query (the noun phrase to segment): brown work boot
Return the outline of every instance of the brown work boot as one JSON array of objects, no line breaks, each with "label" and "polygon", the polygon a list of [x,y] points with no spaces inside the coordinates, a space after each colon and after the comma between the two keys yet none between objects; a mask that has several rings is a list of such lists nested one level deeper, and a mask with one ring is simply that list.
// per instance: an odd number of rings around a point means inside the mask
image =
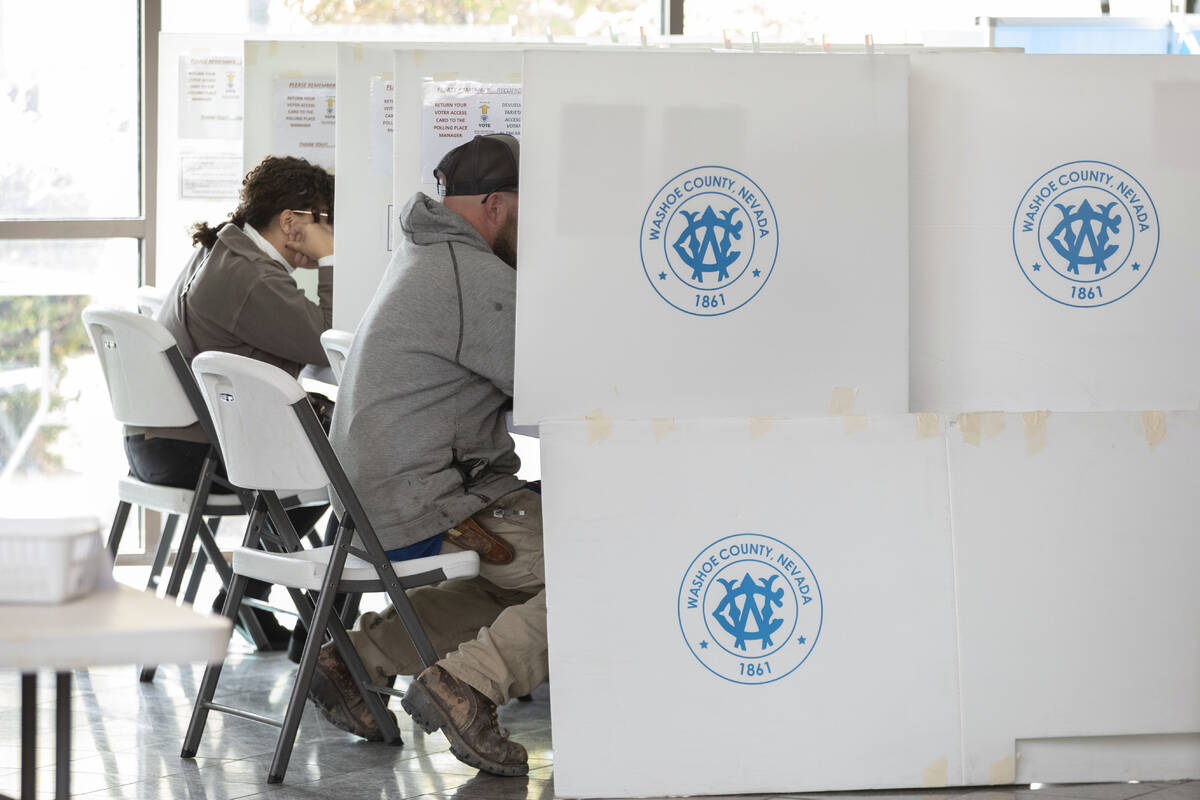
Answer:
[{"label": "brown work boot", "polygon": [[[384,737],[353,677],[333,644],[322,647],[319,653],[309,691],[309,698],[317,707],[324,718],[339,729],[352,733],[369,741],[383,741]],[[396,720],[395,713],[388,710],[394,724]],[[398,736],[392,744],[400,745],[401,741]]]},{"label": "brown work boot", "polygon": [[463,763],[493,774],[504,776],[519,776],[528,773],[527,752],[521,744],[509,740],[507,731],[499,729],[496,705],[487,697],[435,664],[422,672],[410,685],[401,701],[404,709],[429,734],[440,728],[451,742],[451,752]]}]

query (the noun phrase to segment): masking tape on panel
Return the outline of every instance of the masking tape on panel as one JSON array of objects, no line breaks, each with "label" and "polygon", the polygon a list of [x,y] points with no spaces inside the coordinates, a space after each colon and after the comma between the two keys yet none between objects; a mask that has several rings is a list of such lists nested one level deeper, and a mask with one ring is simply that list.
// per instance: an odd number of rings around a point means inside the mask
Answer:
[{"label": "masking tape on panel", "polygon": [[360,43],[354,43],[352,46],[352,51],[353,59],[356,63],[362,61],[363,57],[363,45]]},{"label": "masking tape on panel", "polygon": [[660,441],[676,430],[675,418],[653,418],[651,421],[651,427],[655,441]]},{"label": "masking tape on panel", "polygon": [[584,415],[584,419],[587,423],[587,440],[589,444],[601,442],[608,438],[612,430],[613,422],[604,416],[602,410],[598,409]]},{"label": "masking tape on panel", "polygon": [[523,79],[523,76],[521,72],[513,72],[508,75],[508,81],[511,83],[521,83]]},{"label": "masking tape on panel", "polygon": [[456,72],[436,72],[433,76],[433,80],[438,82],[449,81],[454,81],[458,80],[459,74]]},{"label": "masking tape on panel", "polygon": [[419,49],[414,51],[412,55],[414,64],[417,68],[423,67],[424,57],[424,51]]},{"label": "masking tape on panel", "polygon": [[1164,441],[1167,433],[1164,411],[1143,411],[1141,415],[1146,442],[1151,450]]},{"label": "masking tape on panel", "polygon": [[[1014,783],[1015,779],[1015,760],[1013,756],[1009,756],[993,763],[989,769],[989,783],[995,785],[1005,785]],[[1044,413],[1042,412],[1032,412],[1035,413]]]},{"label": "masking tape on panel", "polygon": [[847,414],[842,416],[843,428],[845,434],[851,434],[868,428],[868,417],[865,415]]},{"label": "masking tape on panel", "polygon": [[751,439],[756,439],[762,437],[773,427],[774,421],[772,417],[751,417],[749,421],[749,431]]},{"label": "masking tape on panel", "polygon": [[961,413],[958,418],[958,426],[964,443],[977,447],[979,447],[981,443],[982,422],[981,415],[977,413]]},{"label": "masking tape on panel", "polygon": [[844,415],[853,413],[857,391],[857,387],[848,387],[840,386],[834,388],[832,392],[829,411],[830,415]]},{"label": "masking tape on panel", "polygon": [[948,772],[948,758],[944,756],[926,767],[923,772],[922,783],[925,788],[942,787],[947,786]]},{"label": "masking tape on panel", "polygon": [[1004,412],[982,412],[980,415],[982,422],[983,433],[986,439],[993,439],[999,436],[1006,428],[1006,420]]},{"label": "masking tape on panel", "polygon": [[282,75],[283,77],[291,79],[297,79],[305,77],[305,73],[301,70],[296,70],[294,69],[285,71]]},{"label": "masking tape on panel", "polygon": [[277,56],[279,47],[279,43],[276,41],[272,41],[268,43],[268,55],[273,58]]},{"label": "masking tape on panel", "polygon": [[1037,411],[1035,412],[1025,412],[1021,414],[1024,425],[1024,430],[1027,456],[1033,456],[1045,449],[1048,444],[1047,421],[1050,411]]},{"label": "masking tape on panel", "polygon": [[258,55],[259,45],[255,43],[246,43],[244,52],[245,66],[250,67],[256,66],[258,62]]},{"label": "masking tape on panel", "polygon": [[938,415],[934,413],[918,413],[915,415],[916,433],[916,438],[919,440],[934,438],[940,435],[940,427]]},{"label": "masking tape on panel", "polygon": [[380,78],[386,81],[392,81],[394,78],[394,73],[389,71],[381,73]]}]

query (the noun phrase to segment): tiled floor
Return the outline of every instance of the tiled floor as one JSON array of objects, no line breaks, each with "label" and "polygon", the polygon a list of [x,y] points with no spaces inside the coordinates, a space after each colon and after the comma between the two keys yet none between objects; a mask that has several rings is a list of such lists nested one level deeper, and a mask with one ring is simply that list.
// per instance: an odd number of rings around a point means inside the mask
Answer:
[{"label": "tiled floor", "polygon": [[[153,800],[229,800],[254,797],[275,800],[445,798],[500,800],[550,800],[554,795],[548,687],[539,688],[532,703],[511,703],[500,711],[501,724],[529,749],[531,770],[527,778],[498,778],[480,774],[454,759],[442,734],[427,736],[416,730],[403,711],[398,714],[405,745],[399,748],[365,743],[326,724],[310,707],[305,714],[284,785],[267,785],[266,776],[275,741],[274,730],[249,721],[213,714],[196,760],[182,760],[178,753],[202,670],[198,667],[163,666],[153,684],[139,684],[133,667],[97,669],[75,673],[73,687],[72,796],[92,799]],[[825,798],[919,800],[943,800],[970,795],[972,800],[1133,800],[1200,800],[1200,782],[1044,786],[1034,791],[1027,787],[820,795]],[[279,717],[290,690],[294,668],[284,657],[276,655],[231,655],[217,699]],[[0,794],[16,796],[19,790],[19,677],[10,671],[0,673]],[[39,682],[39,798],[54,796],[53,678],[44,674]],[[743,796],[740,800],[765,800],[764,796]]]}]

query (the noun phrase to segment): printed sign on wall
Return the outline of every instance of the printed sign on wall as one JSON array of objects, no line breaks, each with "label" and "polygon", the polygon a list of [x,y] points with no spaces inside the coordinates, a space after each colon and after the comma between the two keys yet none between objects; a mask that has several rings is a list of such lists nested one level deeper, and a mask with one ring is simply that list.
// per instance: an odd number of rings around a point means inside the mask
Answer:
[{"label": "printed sign on wall", "polygon": [[438,81],[426,79],[423,83],[421,180],[425,183],[435,183],[433,172],[444,155],[454,148],[478,135],[505,133],[520,138],[522,111],[522,85],[510,83],[486,83],[471,81]]},{"label": "printed sign on wall", "polygon": [[241,140],[243,133],[243,87],[244,83],[243,60],[240,55],[213,55],[199,56],[181,55],[179,61],[179,137],[187,139],[216,139]]},{"label": "printed sign on wall", "polygon": [[331,78],[280,78],[276,84],[275,154],[300,157],[328,169],[334,169],[335,123],[336,118],[335,99],[335,81]]}]

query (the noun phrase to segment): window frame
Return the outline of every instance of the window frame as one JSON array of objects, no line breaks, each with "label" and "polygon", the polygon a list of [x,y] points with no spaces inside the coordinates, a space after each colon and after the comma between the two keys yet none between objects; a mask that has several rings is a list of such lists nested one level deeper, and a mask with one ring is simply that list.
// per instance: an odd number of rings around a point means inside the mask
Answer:
[{"label": "window frame", "polygon": [[[57,239],[138,239],[140,254],[139,285],[154,284],[156,274],[155,253],[156,196],[157,178],[158,42],[162,19],[161,0],[138,0],[139,49],[138,70],[139,169],[140,175],[139,203],[140,213],[137,217],[103,217],[83,219],[61,218],[31,219],[0,219],[0,240]],[[161,514],[146,510],[141,521],[144,536],[142,553],[122,553],[116,562],[121,565],[150,565],[160,537]]]}]

